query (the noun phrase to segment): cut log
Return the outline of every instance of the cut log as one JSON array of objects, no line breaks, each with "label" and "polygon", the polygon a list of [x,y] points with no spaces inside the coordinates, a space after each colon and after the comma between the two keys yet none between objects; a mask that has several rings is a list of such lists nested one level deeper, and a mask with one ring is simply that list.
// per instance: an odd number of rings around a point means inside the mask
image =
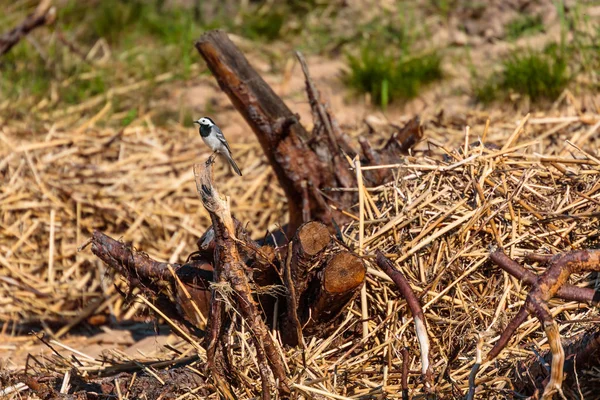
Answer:
[{"label": "cut log", "polygon": [[310,284],[305,296],[300,302],[299,312],[301,312],[300,319],[304,326],[303,332],[309,335],[324,334],[334,328],[333,322],[340,314],[359,291],[364,283],[366,275],[366,267],[360,258],[355,254],[345,251],[340,251],[329,259],[325,267],[317,275]]}]

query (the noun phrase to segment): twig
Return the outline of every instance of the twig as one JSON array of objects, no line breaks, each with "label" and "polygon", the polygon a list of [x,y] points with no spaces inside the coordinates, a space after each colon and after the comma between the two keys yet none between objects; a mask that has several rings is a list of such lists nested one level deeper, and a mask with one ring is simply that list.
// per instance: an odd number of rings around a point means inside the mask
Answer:
[{"label": "twig", "polygon": [[422,369],[421,370],[425,385],[426,392],[434,392],[433,379],[429,358],[430,345],[423,311],[418,299],[410,286],[408,281],[401,272],[396,269],[393,264],[379,249],[376,254],[377,260],[377,264],[394,282],[400,291],[402,295],[406,300],[415,322],[415,329],[421,352]]},{"label": "twig", "polygon": [[0,56],[5,54],[25,36],[34,29],[38,27],[50,24],[55,20],[56,14],[56,8],[52,6],[52,0],[42,0],[39,4],[34,12],[30,14],[16,27],[0,36]]}]

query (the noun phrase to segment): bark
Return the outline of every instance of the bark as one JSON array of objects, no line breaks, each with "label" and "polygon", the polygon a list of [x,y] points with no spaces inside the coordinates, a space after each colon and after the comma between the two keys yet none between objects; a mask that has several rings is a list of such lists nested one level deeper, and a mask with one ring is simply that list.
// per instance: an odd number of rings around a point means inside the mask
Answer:
[{"label": "bark", "polygon": [[288,199],[290,218],[288,233],[293,233],[304,221],[300,199],[306,198],[302,186],[303,182],[310,187],[307,194],[311,217],[324,222],[330,222],[332,217],[329,209],[323,209],[318,201],[313,197],[318,193],[312,188],[319,188],[331,182],[332,178],[313,152],[308,149],[306,142],[309,136],[306,130],[297,122],[297,117],[273,91],[270,87],[251,66],[244,56],[223,31],[210,31],[202,36],[196,43],[196,48],[205,60],[221,88],[229,97],[235,107],[246,120],[255,133]]},{"label": "bark", "polygon": [[177,264],[170,264],[176,275],[192,298],[191,302],[169,270],[169,264],[153,260],[143,253],[134,250],[129,246],[97,231],[92,235],[92,252],[110,267],[124,276],[128,279],[131,291],[135,286],[141,288],[145,294],[155,298],[155,301],[161,304],[161,310],[174,321],[181,324],[186,332],[199,336],[203,335],[197,322],[196,312],[191,303],[193,301],[204,315],[208,315],[209,299],[207,290],[210,284],[212,272],[212,266],[204,260],[199,259],[183,265]]},{"label": "bark", "polygon": [[302,343],[302,324],[298,315],[298,310],[300,306],[300,299],[304,294],[308,286],[308,282],[311,268],[319,261],[319,256],[331,241],[331,239],[328,229],[322,224],[318,222],[308,222],[301,226],[294,237],[292,243],[289,247],[285,269],[285,283],[288,290],[286,314],[281,327],[282,339],[285,344],[295,346]]},{"label": "bark", "polygon": [[[280,390],[284,393],[289,393],[290,384],[286,376],[281,357],[264,321],[261,317],[258,305],[252,295],[251,283],[237,247],[235,233],[235,224],[231,215],[226,201],[222,199],[213,184],[212,175],[212,164],[194,165],[197,188],[204,206],[209,213],[211,217],[215,240],[214,271],[215,281],[219,283],[219,287],[213,286],[213,304],[219,302],[233,305],[248,325],[256,352],[263,391],[262,399],[270,399],[271,389],[271,371],[278,381]],[[215,339],[211,333],[211,346],[214,340],[225,340],[224,336],[218,332]],[[217,322],[209,322],[211,332],[217,330]],[[211,311],[211,321],[224,315],[219,309],[214,319]]]},{"label": "bark", "polygon": [[[332,233],[335,225],[346,222],[349,218],[341,212],[332,210],[327,202],[335,202],[339,209],[347,208],[356,202],[356,193],[349,191],[336,191],[324,196],[322,191],[330,188],[356,188],[356,178],[347,160],[348,156],[353,157],[359,152],[353,149],[348,138],[341,129],[323,98],[312,81],[305,61],[301,54],[297,53],[305,78],[307,92],[312,111],[314,128],[310,135],[298,121],[298,116],[293,113],[252,67],[242,53],[229,39],[226,33],[217,30],[205,33],[195,44],[221,88],[229,97],[234,106],[245,119],[256,135],[288,199],[289,215],[288,236],[292,236],[302,223],[314,220],[324,223]],[[368,162],[375,162],[380,159],[390,163],[395,162],[423,137],[418,116],[391,137],[382,149],[374,150],[368,145],[361,143]],[[391,172],[386,170],[367,173],[366,178],[380,184]]]}]

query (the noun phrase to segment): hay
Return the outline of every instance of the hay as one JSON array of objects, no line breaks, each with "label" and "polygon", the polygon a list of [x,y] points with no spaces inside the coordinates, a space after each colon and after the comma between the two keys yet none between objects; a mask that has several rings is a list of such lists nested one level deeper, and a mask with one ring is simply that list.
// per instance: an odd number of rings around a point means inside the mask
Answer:
[{"label": "hay", "polygon": [[[307,340],[304,356],[300,349],[282,349],[290,378],[299,392],[337,399],[386,393],[395,398],[401,392],[402,350],[408,346],[410,370],[420,370],[420,357],[410,313],[394,285],[374,264],[374,249],[382,250],[406,276],[422,302],[432,342],[431,361],[438,391],[448,398],[467,391],[470,368],[475,361],[478,341],[481,336],[484,356],[526,297],[526,287],[488,262],[489,248],[500,245],[516,260],[531,251],[548,254],[598,246],[600,203],[599,116],[534,116],[516,121],[512,116],[485,125],[485,116],[473,115],[473,129],[462,130],[443,122],[426,122],[425,140],[413,156],[389,168],[395,177],[380,187],[370,187],[366,180],[360,189],[362,203],[344,211],[356,221],[343,230],[345,241],[370,262],[364,301],[356,299],[331,337]],[[193,129],[153,127],[150,117],[142,117],[123,130],[98,129],[85,122],[80,129],[51,128],[41,136],[5,125],[0,131],[0,173],[5,182],[0,193],[0,319],[4,335],[24,334],[29,327],[41,324],[46,332],[60,340],[93,299],[98,302],[89,315],[110,313],[118,319],[143,318],[146,305],[139,302],[126,303],[116,291],[102,264],[87,251],[76,252],[95,228],[119,238],[161,261],[183,261],[210,222],[195,191],[192,164],[209,156]],[[224,163],[218,162],[215,177],[220,192],[230,196],[232,212],[257,238],[276,223],[285,223],[285,199],[256,141],[249,140],[231,144],[245,179],[234,179]],[[517,336],[492,364],[482,366],[478,377],[479,394],[503,399],[516,377],[515,364],[535,353],[528,347],[546,349],[546,339],[536,318],[529,318],[517,332]],[[245,329],[232,335],[234,363],[240,372],[240,398],[259,395],[260,387],[255,355]],[[589,325],[575,321],[597,317],[597,311],[575,302],[551,301],[563,338],[573,337]],[[52,356],[47,371],[66,371],[73,367],[91,373],[108,368],[84,356],[84,350],[75,362]],[[194,346],[179,343],[177,352],[166,348],[156,359],[179,359],[194,353]],[[594,278],[584,274],[571,283],[594,288]],[[407,380],[413,395],[423,386],[415,374]],[[200,362],[187,367],[201,371],[205,355],[199,350]],[[590,370],[589,376],[578,376],[582,383],[599,373]],[[361,338],[362,324],[369,327]],[[583,395],[593,393],[584,385]],[[361,166],[357,173],[373,167]]]}]

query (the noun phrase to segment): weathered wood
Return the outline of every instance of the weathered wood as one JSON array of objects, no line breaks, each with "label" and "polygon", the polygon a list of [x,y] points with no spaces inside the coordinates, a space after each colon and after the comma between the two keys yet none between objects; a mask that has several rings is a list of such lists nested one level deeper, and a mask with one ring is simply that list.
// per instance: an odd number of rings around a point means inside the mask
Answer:
[{"label": "weathered wood", "polygon": [[112,269],[128,279],[131,291],[134,287],[139,288],[146,294],[154,298],[156,302],[161,303],[161,310],[188,333],[198,336],[203,336],[197,321],[195,310],[170,270],[169,265],[181,283],[189,293],[201,312],[208,314],[209,300],[205,291],[212,279],[212,266],[204,260],[198,259],[184,265],[159,262],[150,258],[146,254],[136,251],[124,243],[113,239],[97,230],[93,235],[91,241],[93,253],[108,265]]},{"label": "weathered wood", "polygon": [[[332,182],[332,178],[315,154],[307,146],[308,134],[291,111],[252,67],[244,56],[228,37],[226,33],[217,30],[205,33],[195,44],[221,88],[229,97],[233,104],[248,123],[256,135],[288,199],[290,219],[288,233],[293,234],[304,221],[301,200],[307,195],[311,214],[308,218],[314,218],[326,223],[331,221],[331,212],[328,208],[324,209],[314,197],[318,192],[312,188],[318,189]],[[309,187],[308,192],[302,189],[303,182]]]},{"label": "weathered wood", "polygon": [[[291,236],[302,223],[313,219],[322,222],[333,232],[335,222],[339,224],[347,221],[348,217],[340,211],[334,211],[327,204],[332,200],[342,209],[356,203],[356,193],[351,191],[330,192],[327,198],[323,196],[322,190],[330,188],[347,188],[356,187],[356,175],[351,171],[346,156],[353,157],[359,152],[353,149],[348,138],[342,131],[310,77],[307,65],[301,54],[297,53],[305,78],[307,92],[312,111],[314,127],[311,135],[303,128],[294,114],[252,67],[242,53],[229,39],[226,33],[218,30],[205,33],[195,44],[221,88],[229,97],[233,104],[254,131],[288,199],[289,215],[288,235]],[[396,132],[381,150],[371,150],[366,156],[371,162],[377,158],[389,163],[395,162],[422,138],[423,133],[418,116]],[[368,173],[366,177],[375,176],[377,182],[382,181],[383,176],[392,173],[386,170]]]},{"label": "weathered wood", "polygon": [[[592,271],[600,271],[600,250],[580,250],[539,259],[548,262],[549,268],[535,280],[524,304],[517,314],[505,329],[496,343],[486,357],[485,361],[491,361],[505,348],[513,334],[526,319],[528,314],[535,314],[544,328],[550,346],[552,357],[550,378],[545,385],[541,399],[551,399],[555,393],[562,394],[562,385],[564,378],[563,371],[565,356],[561,341],[557,323],[553,319],[548,303],[550,299],[557,295],[564,286],[571,274]],[[490,258],[498,265],[509,272],[514,271],[521,273],[520,269],[514,267],[516,263],[504,254],[502,250],[498,249],[490,254]],[[575,295],[580,297],[581,293]]]},{"label": "weathered wood", "polygon": [[[235,233],[235,224],[231,215],[226,201],[222,199],[213,184],[212,173],[212,164],[198,164],[194,166],[197,189],[204,206],[210,215],[214,232],[215,242],[214,269],[215,281],[222,285],[228,285],[229,289],[222,288],[221,290],[213,285],[213,296],[211,304],[227,301],[236,305],[236,309],[244,319],[252,334],[251,339],[255,347],[262,387],[262,398],[266,400],[271,398],[271,371],[278,381],[280,390],[284,393],[289,393],[289,382],[285,373],[282,359],[262,317],[257,304],[253,297],[249,278],[237,247]],[[224,341],[221,331],[212,321],[221,318],[223,313],[217,309],[217,315],[213,316],[212,311],[209,319],[210,341],[209,349],[214,348],[214,341]],[[214,337],[212,331],[216,332]]]},{"label": "weathered wood", "polygon": [[286,298],[287,307],[285,317],[282,322],[281,327],[282,341],[287,344],[295,346],[302,343],[302,325],[298,316],[298,309],[300,305],[300,299],[303,295],[308,285],[309,274],[311,266],[315,263],[315,258],[331,243],[331,238],[328,230],[326,226],[319,222],[312,221],[304,224],[299,228],[294,238],[288,255],[289,262],[285,269],[285,283],[288,290],[288,294]]}]

